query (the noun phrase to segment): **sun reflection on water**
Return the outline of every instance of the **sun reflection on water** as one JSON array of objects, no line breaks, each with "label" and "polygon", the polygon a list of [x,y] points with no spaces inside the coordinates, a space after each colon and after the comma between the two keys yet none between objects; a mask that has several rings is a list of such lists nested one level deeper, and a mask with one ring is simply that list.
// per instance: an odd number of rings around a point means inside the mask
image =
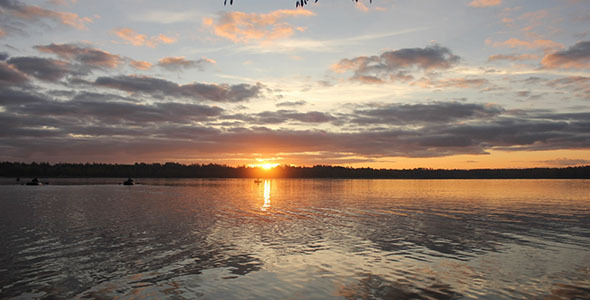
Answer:
[{"label": "sun reflection on water", "polygon": [[270,180],[264,180],[264,203],[261,209],[264,211],[265,211],[270,208],[271,205],[270,200]]}]

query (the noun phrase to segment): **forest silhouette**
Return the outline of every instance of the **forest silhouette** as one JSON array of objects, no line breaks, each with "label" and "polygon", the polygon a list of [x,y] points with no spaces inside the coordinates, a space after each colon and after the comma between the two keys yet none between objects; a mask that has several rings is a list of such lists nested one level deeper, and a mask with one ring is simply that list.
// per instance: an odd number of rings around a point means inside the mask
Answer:
[{"label": "forest silhouette", "polygon": [[427,168],[397,169],[352,168],[339,166],[319,165],[311,167],[282,165],[269,170],[258,167],[239,166],[235,167],[216,164],[182,164],[170,162],[162,164],[158,163],[113,164],[95,163],[59,163],[55,164],[43,163],[0,162],[0,177],[12,177],[95,178],[103,177],[108,178],[125,178],[129,177],[140,178],[301,178],[400,179],[590,179],[590,166],[555,168],[497,169],[431,169]]}]

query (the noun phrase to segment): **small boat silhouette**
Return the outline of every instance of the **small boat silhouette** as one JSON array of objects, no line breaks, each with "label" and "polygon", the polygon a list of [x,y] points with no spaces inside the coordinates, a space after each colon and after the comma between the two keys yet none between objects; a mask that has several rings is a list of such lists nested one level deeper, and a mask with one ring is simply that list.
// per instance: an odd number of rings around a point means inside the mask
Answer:
[{"label": "small boat silhouette", "polygon": [[253,181],[257,184],[263,183],[262,182],[262,180],[261,179],[257,179]]},{"label": "small boat silhouette", "polygon": [[123,182],[123,185],[135,185],[134,181],[132,180],[134,179],[128,178],[127,180]]},{"label": "small boat silhouette", "polygon": [[31,180],[31,181],[26,183],[26,185],[31,186],[36,186],[43,185],[41,181],[36,177]]}]

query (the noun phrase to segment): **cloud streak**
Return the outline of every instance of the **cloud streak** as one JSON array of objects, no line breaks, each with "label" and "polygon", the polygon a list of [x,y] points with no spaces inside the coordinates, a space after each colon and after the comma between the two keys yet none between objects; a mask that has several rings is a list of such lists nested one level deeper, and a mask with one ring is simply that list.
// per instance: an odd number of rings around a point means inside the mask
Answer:
[{"label": "cloud streak", "polygon": [[377,56],[361,56],[350,59],[342,59],[331,67],[332,71],[339,73],[351,71],[353,72],[352,80],[377,83],[389,80],[408,80],[412,78],[407,73],[419,70],[424,72],[448,69],[456,65],[459,61],[460,57],[452,53],[448,48],[435,45],[422,48],[406,48],[393,51],[387,51]]},{"label": "cloud streak", "polygon": [[590,68],[590,41],[581,41],[572,46],[567,49],[550,54],[546,55],[541,62],[543,67],[551,69],[585,69]]},{"label": "cloud streak", "polygon": [[486,7],[497,6],[502,4],[502,0],[474,0],[468,4],[472,7],[477,7],[481,8],[482,7]]},{"label": "cloud streak", "polygon": [[37,57],[15,57],[9,59],[7,62],[23,73],[34,77],[41,80],[55,82],[62,79],[68,75],[77,73],[72,65],[64,61]]},{"label": "cloud streak", "polygon": [[[158,101],[148,104],[112,95],[89,93],[78,93],[66,100],[56,101],[50,97],[12,88],[2,88],[0,92],[0,104],[6,109],[0,113],[0,122],[5,125],[0,135],[0,141],[6,150],[3,155],[12,155],[20,159],[34,156],[46,159],[64,157],[95,157],[119,155],[120,151],[134,153],[133,159],[146,160],[157,157],[192,154],[214,156],[290,153],[322,152],[326,163],[343,158],[341,153],[366,159],[389,157],[438,157],[462,154],[485,154],[490,150],[521,151],[564,149],[584,149],[590,147],[590,135],[588,131],[590,112],[560,113],[549,111],[511,111],[497,105],[486,105],[450,102],[434,102],[426,104],[376,104],[360,106],[347,114],[331,114],[319,111],[301,112],[294,110],[267,111],[248,115],[233,115],[216,106]],[[346,130],[294,129],[271,129],[259,125],[291,123],[314,124],[333,122],[347,125]],[[242,120],[241,124],[220,129],[215,126],[219,119]]]},{"label": "cloud streak", "polygon": [[177,42],[177,38],[170,37],[163,34],[160,34],[156,36],[148,37],[147,35],[138,33],[132,29],[128,28],[119,28],[112,31],[116,36],[125,41],[125,43],[135,46],[145,46],[153,48],[161,44],[171,44]]},{"label": "cloud streak", "polygon": [[123,63],[123,59],[118,55],[112,54],[108,52],[85,45],[67,44],[52,44],[48,45],[43,45],[35,46],[34,48],[41,52],[53,54],[63,59],[77,62],[85,65],[91,68],[115,68]]},{"label": "cloud streak", "polygon": [[25,21],[33,21],[48,20],[52,21],[81,30],[87,30],[87,23],[92,23],[92,19],[88,17],[81,17],[74,13],[66,12],[59,12],[50,10],[34,5],[27,5],[15,0],[2,0],[0,3],[0,10],[8,12],[9,16]]},{"label": "cloud streak", "polygon": [[203,71],[207,66],[212,65],[217,63],[214,60],[206,58],[202,58],[198,60],[188,60],[183,57],[166,57],[159,60],[157,65],[160,67],[165,69],[169,71],[179,71],[184,69],[188,69],[195,68],[201,71]]},{"label": "cloud streak", "polygon": [[148,95],[154,97],[181,97],[198,101],[231,102],[238,102],[245,101],[259,97],[262,91],[262,85],[236,84],[238,85],[220,84],[195,83],[180,85],[170,81],[146,76],[121,75],[112,77],[103,76],[96,79],[94,85],[123,91],[136,94]]},{"label": "cloud streak", "polygon": [[215,21],[213,18],[204,18],[203,21],[204,26],[212,29],[214,34],[220,37],[239,43],[254,41],[265,42],[288,37],[294,34],[295,31],[303,31],[304,28],[291,25],[283,20],[293,17],[306,17],[315,15],[316,14],[308,10],[300,9],[294,10],[278,10],[265,14],[237,12],[225,12],[219,15]]}]

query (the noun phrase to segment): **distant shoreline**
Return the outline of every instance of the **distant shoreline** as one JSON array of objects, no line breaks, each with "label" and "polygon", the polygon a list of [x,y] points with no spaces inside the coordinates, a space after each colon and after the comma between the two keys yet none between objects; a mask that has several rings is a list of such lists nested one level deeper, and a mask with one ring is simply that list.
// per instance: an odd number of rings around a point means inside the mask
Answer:
[{"label": "distant shoreline", "polygon": [[112,164],[88,163],[84,164],[62,163],[55,164],[38,163],[0,162],[0,177],[11,178],[21,177],[26,178],[40,177],[45,178],[186,178],[276,178],[377,179],[590,179],[590,166],[555,168],[494,169],[429,169],[425,168],[405,169],[389,169],[355,168],[321,165],[309,167],[280,166],[267,170],[257,167],[236,167],[214,164],[195,164],[187,165],[175,163],[155,164],[136,163],[132,165],[128,164]]}]

